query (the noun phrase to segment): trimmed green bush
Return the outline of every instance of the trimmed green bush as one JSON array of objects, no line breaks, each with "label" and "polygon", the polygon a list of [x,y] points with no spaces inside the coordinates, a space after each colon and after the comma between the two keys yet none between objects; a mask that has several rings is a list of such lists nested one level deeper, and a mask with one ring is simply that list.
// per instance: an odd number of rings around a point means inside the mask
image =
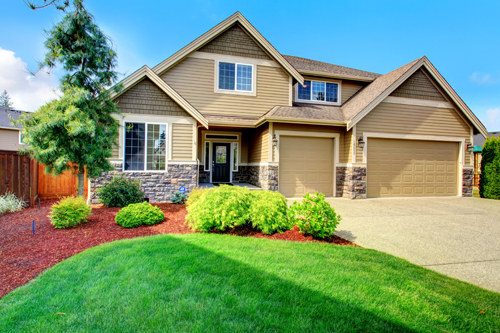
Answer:
[{"label": "trimmed green bush", "polygon": [[250,205],[249,218],[254,228],[256,228],[266,234],[272,234],[276,232],[282,232],[288,230],[292,227],[287,216],[287,202],[285,197],[278,192],[268,191],[252,191],[253,199]]},{"label": "trimmed green bush", "polygon": [[99,202],[103,204],[107,207],[124,207],[136,203],[141,203],[144,199],[145,193],[141,189],[141,185],[139,181],[130,180],[123,177],[116,176],[112,180],[97,191],[99,198]]},{"label": "trimmed green bush", "polygon": [[66,228],[70,227],[75,226],[85,221],[91,215],[92,209],[88,204],[87,206],[85,199],[82,197],[67,197],[62,199],[51,207],[51,212],[49,215],[51,222],[55,228]]},{"label": "trimmed green bush", "polygon": [[188,207],[192,205],[205,193],[211,189],[207,188],[202,188],[199,187],[195,188],[189,193],[188,198],[186,201],[186,207]]},{"label": "trimmed green bush", "polygon": [[116,223],[126,228],[132,228],[137,227],[143,224],[152,225],[159,223],[164,221],[165,217],[163,212],[157,207],[153,206],[147,202],[143,202],[130,205],[121,209],[116,215],[115,220]]},{"label": "trimmed green bush", "polygon": [[482,151],[481,170],[481,175],[479,185],[479,193],[482,198],[500,199],[500,140],[493,136],[485,141]]},{"label": "trimmed green bush", "polygon": [[315,195],[306,194],[300,204],[296,200],[289,209],[289,217],[292,223],[296,224],[299,228],[301,233],[308,234],[318,238],[325,238],[333,235],[339,222],[341,221],[341,216],[336,214],[334,209],[325,200],[324,194],[316,192]]},{"label": "trimmed green bush", "polygon": [[188,196],[186,193],[184,193],[177,191],[179,192],[175,192],[173,197],[171,197],[171,202],[175,204],[182,204],[187,200]]},{"label": "trimmed green bush", "polygon": [[221,185],[203,193],[195,202],[187,206],[188,214],[186,217],[186,221],[193,230],[205,231],[218,230],[223,230],[247,223],[249,216],[248,211],[253,197],[250,191],[246,188],[225,185]]}]

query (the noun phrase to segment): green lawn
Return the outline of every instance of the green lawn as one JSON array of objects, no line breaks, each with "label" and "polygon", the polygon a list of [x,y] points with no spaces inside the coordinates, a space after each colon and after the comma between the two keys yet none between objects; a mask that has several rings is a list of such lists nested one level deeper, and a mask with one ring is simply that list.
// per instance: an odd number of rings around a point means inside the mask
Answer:
[{"label": "green lawn", "polygon": [[0,300],[0,331],[59,332],[63,331],[126,332],[165,331],[174,332],[333,332],[337,331],[382,332],[498,332],[500,325],[500,295],[444,276],[389,255],[372,250],[315,243],[299,243],[211,234],[190,234],[186,235],[161,235],[109,243],[87,250],[60,263],[27,285],[19,288]]}]

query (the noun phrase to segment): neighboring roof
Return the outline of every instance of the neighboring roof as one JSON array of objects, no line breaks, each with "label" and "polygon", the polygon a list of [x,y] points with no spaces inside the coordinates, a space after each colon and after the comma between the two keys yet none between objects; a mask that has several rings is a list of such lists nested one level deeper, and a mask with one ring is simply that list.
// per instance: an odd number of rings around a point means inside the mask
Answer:
[{"label": "neighboring roof", "polygon": [[303,77],[260,33],[240,12],[237,12],[228,18],[214,27],[180,50],[156,66],[152,69],[156,74],[160,75],[184,59],[190,54],[214,39],[223,32],[238,22],[260,45],[260,46],[293,77],[299,82],[303,83]]},{"label": "neighboring roof", "polygon": [[208,120],[196,109],[169,85],[157,75],[147,66],[144,66],[127,77],[120,82],[123,88],[117,93],[114,89],[114,87],[111,88],[111,98],[114,99],[118,97],[130,88],[141,81],[143,78],[147,77],[163,91],[168,96],[173,100],[188,113],[201,123],[204,127],[208,128]]},{"label": "neighboring roof", "polygon": [[323,74],[330,76],[336,76],[334,77],[364,81],[372,81],[382,75],[375,73],[346,67],[318,61],[294,56],[283,55],[283,57],[291,64],[302,74],[320,75]]},{"label": "neighboring roof", "polygon": [[302,103],[294,103],[293,106],[276,106],[260,118],[256,125],[258,125],[265,121],[278,120],[296,121],[299,122],[319,122],[329,124],[344,125],[345,123],[342,112],[341,107],[337,106],[333,106]]},{"label": "neighboring roof", "polygon": [[[476,146],[483,147],[484,143],[486,139],[483,135],[475,135],[473,138],[473,144]],[[500,131],[495,131],[493,132],[489,132],[487,133],[487,137],[495,136],[500,137]]]},{"label": "neighboring roof", "polygon": [[18,125],[13,125],[15,124],[11,121],[13,120],[17,120],[19,117],[24,111],[15,110],[0,106],[0,128],[7,129],[13,129],[18,130],[22,129],[22,126]]}]

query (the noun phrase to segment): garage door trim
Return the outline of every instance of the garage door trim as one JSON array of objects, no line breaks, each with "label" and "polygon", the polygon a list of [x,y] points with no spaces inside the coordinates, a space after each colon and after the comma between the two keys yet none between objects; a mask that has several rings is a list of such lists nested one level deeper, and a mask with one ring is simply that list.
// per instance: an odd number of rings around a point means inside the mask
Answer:
[{"label": "garage door trim", "polygon": [[[334,150],[333,155],[333,195],[336,196],[336,167],[339,163],[339,152],[340,146],[339,141],[340,137],[340,133],[328,133],[318,132],[296,131],[281,130],[277,130],[273,132],[276,136],[278,141],[275,151],[275,161],[279,163],[280,139],[281,136],[304,137],[326,138],[330,138],[334,140],[333,145]],[[280,169],[278,166],[278,180],[280,179],[279,173]],[[278,191],[280,191],[280,182],[278,181]]]},{"label": "garage door trim", "polygon": [[363,162],[366,166],[367,162],[367,155],[369,142],[367,138],[394,139],[413,140],[434,141],[457,142],[459,143],[458,172],[457,195],[461,197],[462,193],[463,171],[465,162],[465,155],[464,151],[465,147],[466,139],[462,137],[429,136],[421,135],[408,135],[400,134],[382,133],[365,132],[363,135],[363,140],[365,143],[363,150]]}]

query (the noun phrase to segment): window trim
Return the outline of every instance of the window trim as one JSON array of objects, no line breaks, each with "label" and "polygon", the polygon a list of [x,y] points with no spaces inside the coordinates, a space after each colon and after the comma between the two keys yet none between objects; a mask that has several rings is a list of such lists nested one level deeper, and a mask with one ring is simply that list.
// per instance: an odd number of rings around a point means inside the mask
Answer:
[{"label": "window trim", "polygon": [[[313,104],[339,105],[341,105],[341,95],[342,97],[341,90],[341,82],[343,81],[337,80],[328,81],[316,80],[305,78],[305,81],[310,81],[311,83],[310,97],[312,97],[312,82],[317,82],[326,84],[325,85],[325,101],[311,100],[310,98],[309,100],[299,99],[298,94],[299,84],[301,83],[297,83],[295,89],[295,96],[294,100],[295,102],[299,102]],[[338,96],[338,101],[336,102],[327,102],[326,99],[326,86],[328,83],[335,84],[337,84],[338,88],[337,90]]]},{"label": "window trim", "polygon": [[[208,171],[207,172],[211,171],[210,155],[211,157],[212,155],[212,141],[203,141],[204,143],[203,147],[204,151],[203,150],[203,155],[204,171]],[[207,162],[207,157],[206,146],[208,144],[208,156],[209,160],[208,165],[209,166],[205,165],[206,160]]]},{"label": "window trim", "polygon": [[[204,164],[204,171],[212,171],[211,165],[213,161],[213,143],[230,143],[230,156],[231,160],[230,166],[231,182],[232,180],[232,172],[238,172],[241,161],[241,146],[242,132],[228,132],[206,131],[202,131],[203,162],[205,165],[206,157],[206,152],[205,148],[208,141],[210,146],[209,149],[209,164],[208,169]],[[236,170],[233,170],[234,157],[233,156],[233,143],[238,143],[238,147],[236,163]],[[207,135],[215,135],[213,134],[224,136],[222,135],[231,136],[235,136],[238,138],[234,139],[212,138],[207,138]],[[211,182],[212,173],[210,173],[210,184]]]},{"label": "window trim", "polygon": [[[219,93],[235,94],[242,95],[247,95],[256,96],[256,72],[257,66],[253,64],[229,60],[216,60],[215,63],[215,73],[214,92]],[[235,65],[235,90],[223,89],[219,89],[219,64],[222,63],[230,63]],[[237,90],[237,65],[243,65],[252,67],[252,82],[250,91],[242,90]]]},{"label": "window trim", "polygon": [[[170,148],[169,150],[170,142],[170,137],[169,124],[162,122],[155,122],[133,121],[127,121],[123,120],[123,147],[122,151],[123,155],[122,162],[122,172],[142,172],[163,173],[168,172],[168,163],[169,159],[168,159]],[[146,138],[145,138],[144,161],[144,170],[125,170],[126,146],[126,123],[141,123],[145,125]],[[166,126],[166,137],[165,166],[165,170],[147,170],[147,128],[149,124],[153,124],[164,125]]]}]

